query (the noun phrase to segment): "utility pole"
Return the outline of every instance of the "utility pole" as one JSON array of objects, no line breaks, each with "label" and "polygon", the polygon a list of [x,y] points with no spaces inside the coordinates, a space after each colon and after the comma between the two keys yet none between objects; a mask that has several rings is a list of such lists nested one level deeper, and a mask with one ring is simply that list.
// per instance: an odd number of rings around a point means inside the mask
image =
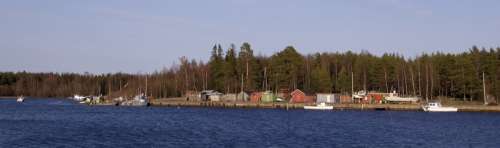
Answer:
[{"label": "utility pole", "polygon": [[[463,101],[466,101],[466,84],[464,81],[463,86]],[[461,70],[462,74],[462,81],[466,80],[465,79],[464,71],[464,67],[462,65],[462,72]]]},{"label": "utility pole", "polygon": [[353,101],[354,99],[354,76],[352,70],[351,71],[351,94]]},{"label": "utility pole", "polygon": [[363,87],[365,92],[368,93],[367,86],[367,77],[366,70],[365,68],[363,75],[363,84],[364,82]]},{"label": "utility pole", "polygon": [[424,65],[426,66],[426,102],[429,102],[429,68],[428,64]]},{"label": "utility pole", "polygon": [[244,78],[242,73],[241,78],[241,92],[245,91],[244,90]]},{"label": "utility pole", "polygon": [[351,93],[353,96],[354,92],[354,76],[352,70],[351,72]]},{"label": "utility pole", "polygon": [[264,67],[264,76],[263,89],[266,90],[267,90],[267,67]]},{"label": "utility pole", "polygon": [[249,53],[247,49],[246,60],[246,74],[247,86],[249,83],[247,82],[251,82],[248,80],[250,79],[249,76]]},{"label": "utility pole", "polygon": [[[245,99],[244,95],[243,91],[244,93],[244,83],[243,74],[241,74],[241,88],[239,89],[241,89],[240,93],[237,94],[237,97],[236,97],[238,101],[239,99],[244,100]],[[241,94],[241,97],[243,98],[240,98],[240,94]]]},{"label": "utility pole", "polygon": [[411,76],[410,74],[411,78],[413,91],[413,96],[418,96],[416,94],[416,90],[414,78],[414,72],[412,67],[410,67],[410,72]]},{"label": "utility pole", "polygon": [[487,105],[487,97],[486,88],[485,79],[485,75],[484,70],[482,74],[483,86],[483,95],[484,105]]},{"label": "utility pole", "polygon": [[388,87],[389,89],[388,84],[388,79],[387,72],[387,68],[384,68],[384,77],[385,81],[386,93],[389,93],[389,90]]}]

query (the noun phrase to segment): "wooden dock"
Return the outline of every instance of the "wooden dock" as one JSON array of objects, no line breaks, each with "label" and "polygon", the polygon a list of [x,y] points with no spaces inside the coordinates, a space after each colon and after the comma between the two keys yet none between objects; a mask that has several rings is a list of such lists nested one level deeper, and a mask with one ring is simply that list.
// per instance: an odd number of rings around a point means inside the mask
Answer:
[{"label": "wooden dock", "polygon": [[[164,99],[157,99],[150,102],[151,106],[181,107],[197,107],[220,108],[253,108],[276,109],[284,109],[288,110],[297,109],[303,109],[307,105],[315,105],[313,104],[291,103],[263,103],[241,102],[215,102],[193,101],[175,101]],[[422,111],[420,104],[333,104],[335,110],[381,110],[404,111]],[[458,108],[459,112],[500,112],[500,106],[469,105],[459,105],[457,106],[453,106]]]}]

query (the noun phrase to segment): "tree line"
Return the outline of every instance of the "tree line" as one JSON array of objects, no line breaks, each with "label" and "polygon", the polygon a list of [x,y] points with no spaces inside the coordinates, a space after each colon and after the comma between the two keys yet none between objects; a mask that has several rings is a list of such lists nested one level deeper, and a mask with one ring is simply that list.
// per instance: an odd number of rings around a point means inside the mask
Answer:
[{"label": "tree line", "polygon": [[[302,55],[293,46],[289,46],[271,56],[255,55],[250,43],[243,43],[239,48],[232,44],[224,50],[219,43],[211,48],[211,56],[208,62],[192,60],[185,57],[179,59],[180,63],[151,73],[143,74],[136,74],[118,73],[94,75],[96,74],[5,72],[0,72],[0,96],[14,96],[18,95],[48,97],[66,97],[74,94],[87,95],[128,96],[145,92],[150,96],[156,98],[177,97],[181,96],[187,91],[199,91],[209,89],[227,93],[236,93],[242,91],[256,91],[271,90],[276,92],[286,90],[300,89],[309,93],[333,93],[350,94],[354,91],[364,90],[368,91],[389,92],[396,91],[401,94],[433,99],[438,96],[443,96],[455,98],[462,100],[482,100],[484,96],[484,89],[490,98],[500,98],[500,90],[500,48],[479,48],[474,46],[467,51],[455,54],[438,52],[429,54],[423,54],[409,59],[396,53],[386,53],[380,56],[374,55],[366,51],[357,52],[327,52]],[[483,74],[485,84],[483,89]]]}]

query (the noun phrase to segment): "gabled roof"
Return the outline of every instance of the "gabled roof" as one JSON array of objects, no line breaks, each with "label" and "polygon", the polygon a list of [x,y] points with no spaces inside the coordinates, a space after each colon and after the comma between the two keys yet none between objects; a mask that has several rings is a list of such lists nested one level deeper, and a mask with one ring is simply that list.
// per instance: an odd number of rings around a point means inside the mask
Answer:
[{"label": "gabled roof", "polygon": [[316,93],[316,95],[339,95],[341,94],[331,93]]},{"label": "gabled roof", "polygon": [[224,94],[213,90],[205,90],[201,92],[202,94],[211,95],[220,95]]},{"label": "gabled roof", "polygon": [[291,94],[292,96],[296,94],[301,94],[306,95],[304,92],[299,89],[294,90]]}]

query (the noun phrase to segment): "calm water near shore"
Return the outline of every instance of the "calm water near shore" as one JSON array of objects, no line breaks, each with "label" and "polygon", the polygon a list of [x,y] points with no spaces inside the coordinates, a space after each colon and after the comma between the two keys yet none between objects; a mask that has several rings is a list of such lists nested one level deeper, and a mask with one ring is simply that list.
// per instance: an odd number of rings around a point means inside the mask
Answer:
[{"label": "calm water near shore", "polygon": [[69,100],[59,99],[35,99],[27,98],[25,103],[18,103],[13,99],[0,99],[0,147],[246,147],[250,148],[257,147],[500,147],[500,113],[435,113],[392,111],[323,111],[256,109],[177,108],[149,107],[85,106]]}]

